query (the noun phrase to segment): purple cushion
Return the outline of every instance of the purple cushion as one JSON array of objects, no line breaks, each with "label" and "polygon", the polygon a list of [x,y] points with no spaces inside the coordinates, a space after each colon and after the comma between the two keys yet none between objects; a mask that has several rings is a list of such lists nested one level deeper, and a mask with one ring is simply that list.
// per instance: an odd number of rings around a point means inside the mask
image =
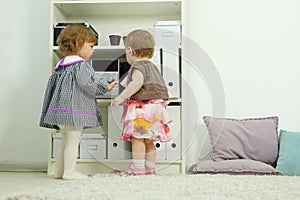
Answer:
[{"label": "purple cushion", "polygon": [[193,172],[198,173],[218,173],[239,174],[269,174],[276,175],[280,173],[270,165],[263,163],[263,162],[246,159],[238,159],[236,160],[228,160],[216,162],[211,160],[205,160],[201,161],[195,165],[193,167]]},{"label": "purple cushion", "polygon": [[248,159],[258,161],[275,166],[277,161],[278,153],[278,117],[251,118],[245,119],[217,118],[212,117],[208,116],[204,116],[203,118],[209,133],[211,139],[212,145],[212,152],[214,161],[219,161],[237,159]]}]

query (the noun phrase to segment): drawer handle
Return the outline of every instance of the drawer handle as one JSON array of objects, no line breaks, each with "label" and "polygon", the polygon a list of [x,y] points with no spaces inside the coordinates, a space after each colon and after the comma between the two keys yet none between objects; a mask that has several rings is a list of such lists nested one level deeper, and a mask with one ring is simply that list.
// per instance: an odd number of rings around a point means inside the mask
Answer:
[{"label": "drawer handle", "polygon": [[98,149],[98,145],[88,145],[87,148],[89,150],[97,150]]}]

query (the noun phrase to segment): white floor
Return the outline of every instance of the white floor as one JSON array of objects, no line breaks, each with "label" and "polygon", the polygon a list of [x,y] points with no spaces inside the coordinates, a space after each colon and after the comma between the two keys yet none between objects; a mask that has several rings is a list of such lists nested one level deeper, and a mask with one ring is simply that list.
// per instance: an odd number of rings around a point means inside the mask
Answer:
[{"label": "white floor", "polygon": [[34,190],[40,187],[44,187],[52,185],[61,180],[51,178],[51,177],[47,176],[46,172],[0,172],[0,199],[2,199],[7,196],[16,192],[29,191]]},{"label": "white floor", "polygon": [[[121,200],[128,199],[135,200],[148,199],[177,200],[195,199],[216,200],[214,199],[230,200],[234,199],[243,200],[250,200],[254,199],[267,200],[299,200],[300,194],[300,176],[287,176],[243,175],[210,174],[174,175],[140,176],[142,177],[121,177],[116,174],[100,174],[96,175],[92,178],[75,181],[56,180],[49,177],[44,173],[22,173],[0,172],[0,192],[1,200],[9,195],[13,199],[46,199],[52,200],[73,199],[87,200],[96,199],[106,199]],[[19,193],[17,196],[12,193]],[[37,188],[45,188],[40,190]]]}]

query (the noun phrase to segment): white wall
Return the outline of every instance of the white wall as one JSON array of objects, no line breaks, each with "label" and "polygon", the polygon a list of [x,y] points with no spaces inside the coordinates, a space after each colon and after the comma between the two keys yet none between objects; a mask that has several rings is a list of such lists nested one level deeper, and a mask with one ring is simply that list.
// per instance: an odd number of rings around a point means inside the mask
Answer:
[{"label": "white wall", "polygon": [[[209,115],[223,115],[229,117],[239,118],[258,117],[275,115],[279,116],[279,128],[290,130],[300,131],[300,109],[299,105],[300,99],[300,83],[299,79],[300,67],[299,53],[300,49],[300,0],[254,0],[250,1],[232,0],[185,0],[184,5],[184,21],[186,25],[183,30],[186,37],[201,47],[213,63],[221,79],[222,84],[206,83],[213,75],[218,83],[218,75],[213,72],[197,75],[193,67],[186,68],[183,75],[189,81],[187,85],[201,85],[191,90],[185,90],[185,98],[189,101],[195,94],[198,104],[198,113],[191,107],[185,107],[184,115],[188,117],[184,124],[184,131],[188,134],[187,143],[193,143],[188,152],[187,161],[187,167],[198,160],[206,157],[210,147],[207,141],[206,130],[202,120],[197,131],[191,127],[198,127],[198,116]],[[197,54],[193,43],[188,43],[185,58],[194,61]],[[209,62],[207,57],[198,56],[200,71],[206,68],[201,65]],[[225,98],[221,99],[223,86]],[[225,107],[222,112],[222,103]],[[196,134],[196,138],[190,137]]]},{"label": "white wall", "polygon": [[1,36],[0,55],[1,64],[0,83],[0,97],[1,101],[0,108],[0,170],[11,169],[16,166],[22,169],[39,169],[43,168],[46,169],[49,131],[41,129],[38,124],[41,111],[42,98],[46,82],[50,72],[49,63],[49,8],[50,2],[37,0],[17,1],[7,1],[0,8],[1,23],[0,32]]}]

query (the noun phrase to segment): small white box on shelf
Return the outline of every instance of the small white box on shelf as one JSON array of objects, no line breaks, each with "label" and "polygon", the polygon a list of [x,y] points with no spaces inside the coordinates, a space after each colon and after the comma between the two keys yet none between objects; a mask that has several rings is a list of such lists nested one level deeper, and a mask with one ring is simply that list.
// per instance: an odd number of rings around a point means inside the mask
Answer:
[{"label": "small white box on shelf", "polygon": [[107,157],[107,139],[106,135],[98,134],[100,133],[95,134],[93,133],[89,133],[87,134],[83,134],[81,138],[80,145],[80,158],[83,159],[106,159]]},{"label": "small white box on shelf", "polygon": [[181,23],[178,21],[159,21],[154,24],[154,35],[155,43],[158,45],[181,45]]}]

